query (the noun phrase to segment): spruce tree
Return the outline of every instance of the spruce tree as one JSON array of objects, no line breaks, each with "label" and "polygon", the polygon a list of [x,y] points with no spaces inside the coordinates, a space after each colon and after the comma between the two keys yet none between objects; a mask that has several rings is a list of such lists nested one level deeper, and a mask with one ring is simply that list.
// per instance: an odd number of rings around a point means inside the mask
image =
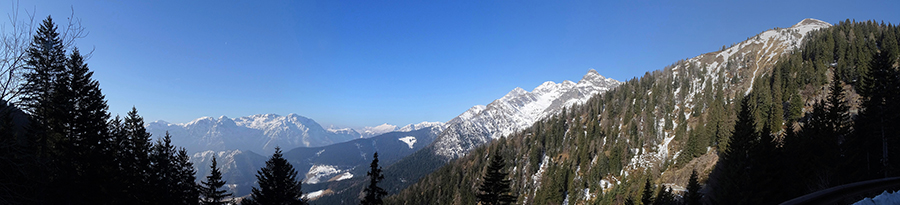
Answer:
[{"label": "spruce tree", "polygon": [[509,194],[510,190],[510,184],[511,180],[505,179],[508,173],[502,171],[505,166],[505,161],[498,151],[494,155],[483,177],[483,182],[479,187],[476,196],[477,200],[482,204],[510,204],[514,203],[517,197]]},{"label": "spruce tree", "polygon": [[686,191],[683,197],[686,205],[701,205],[702,193],[700,193],[701,187],[696,170],[693,170],[689,179],[688,186],[687,184]]},{"label": "spruce tree", "polygon": [[26,72],[23,76],[25,81],[20,90],[22,94],[20,104],[31,117],[27,130],[29,148],[36,157],[39,173],[31,173],[41,177],[33,182],[44,189],[38,193],[46,195],[41,197],[47,199],[47,203],[63,203],[62,199],[74,197],[80,194],[65,190],[78,188],[79,180],[76,160],[77,156],[73,153],[70,138],[73,104],[71,100],[73,95],[68,88],[69,79],[65,72],[66,68],[66,61],[65,51],[52,19],[49,17],[43,21],[26,52]]},{"label": "spruce tree", "polygon": [[218,168],[217,163],[216,156],[213,156],[211,166],[210,164],[211,171],[210,175],[206,177],[208,179],[202,183],[201,188],[201,204],[206,205],[223,205],[228,202],[222,201],[227,197],[233,196],[231,193],[226,194],[227,190],[219,190],[227,183],[222,180],[222,174]]},{"label": "spruce tree", "polygon": [[675,202],[675,197],[672,193],[670,188],[663,186],[665,185],[661,185],[660,184],[658,192],[657,190],[657,196],[654,198],[653,205],[675,205],[676,201]]},{"label": "spruce tree", "polygon": [[728,147],[721,155],[714,174],[716,183],[713,189],[715,202],[721,204],[752,204],[751,199],[755,183],[751,177],[750,170],[753,151],[755,149],[759,139],[758,134],[755,130],[756,124],[750,110],[751,109],[750,97],[746,97],[741,100],[741,106]]},{"label": "spruce tree", "polygon": [[849,181],[855,181],[886,177],[890,175],[889,165],[892,161],[889,156],[892,138],[891,131],[896,126],[891,126],[897,119],[897,111],[888,105],[892,102],[896,104],[896,100],[897,94],[897,71],[893,68],[894,60],[885,52],[875,52],[868,71],[860,77],[863,85],[859,90],[863,101],[854,127],[855,133],[847,142],[848,153],[845,154],[851,159],[846,160],[849,165],[861,168],[853,176],[860,176],[855,179],[849,179]]},{"label": "spruce tree", "polygon": [[150,176],[151,172],[150,165],[150,154],[152,146],[150,139],[151,135],[145,130],[143,118],[138,113],[137,109],[133,107],[127,114],[122,123],[118,125],[115,138],[119,145],[118,157],[120,166],[119,170],[122,174],[123,180],[126,186],[123,191],[128,199],[137,203],[150,203],[148,200],[152,194],[147,191],[152,189],[150,186]]},{"label": "spruce tree", "polygon": [[839,77],[833,76],[827,99],[828,106],[828,110],[826,114],[827,128],[831,135],[833,135],[839,140],[844,138],[850,132],[851,122],[849,111],[849,106],[844,99],[845,99],[844,89]]},{"label": "spruce tree", "polygon": [[648,177],[645,182],[644,188],[641,197],[641,201],[643,205],[651,205],[653,202],[653,187],[650,181],[650,178]]},{"label": "spruce tree", "polygon": [[119,183],[109,176],[117,176],[119,172],[113,147],[114,142],[109,132],[109,127],[107,123],[109,119],[108,106],[96,80],[92,79],[93,72],[88,67],[78,49],[74,48],[67,62],[64,75],[68,82],[68,86],[59,86],[71,94],[69,98],[72,104],[71,121],[67,123],[69,128],[68,135],[73,160],[77,171],[77,186],[83,188],[72,190],[76,196],[84,196],[85,202],[96,203],[114,202],[116,200],[108,196],[117,196],[120,189]]},{"label": "spruce tree", "polygon": [[259,188],[253,186],[250,198],[244,199],[241,204],[279,205],[303,205],[308,203],[302,198],[301,183],[297,177],[297,172],[287,160],[282,157],[281,149],[277,146],[275,152],[271,158],[266,162],[266,166],[260,169],[256,176],[259,184]]},{"label": "spruce tree", "polygon": [[366,205],[370,205],[383,204],[383,197],[388,193],[376,184],[384,180],[384,176],[381,169],[378,165],[378,154],[376,151],[374,154],[373,160],[370,166],[370,170],[367,174],[369,177],[369,184],[364,190],[365,196],[361,202],[361,204]]},{"label": "spruce tree", "polygon": [[53,22],[52,18],[48,16],[42,23],[38,29],[31,44],[27,50],[26,68],[27,72],[23,75],[25,83],[21,88],[22,95],[20,104],[24,107],[26,112],[32,116],[32,121],[29,125],[29,135],[33,137],[36,150],[39,157],[48,158],[54,158],[51,155],[56,144],[64,138],[60,134],[62,126],[58,119],[61,110],[58,106],[66,103],[54,102],[63,98],[57,97],[62,92],[55,92],[57,79],[64,71],[66,59],[65,51],[56,26]]},{"label": "spruce tree", "polygon": [[151,194],[150,198],[156,203],[167,204],[197,204],[199,196],[198,186],[195,183],[194,171],[185,150],[177,150],[175,146],[171,144],[171,137],[167,132],[165,137],[157,140],[150,155],[151,172],[150,174]]}]

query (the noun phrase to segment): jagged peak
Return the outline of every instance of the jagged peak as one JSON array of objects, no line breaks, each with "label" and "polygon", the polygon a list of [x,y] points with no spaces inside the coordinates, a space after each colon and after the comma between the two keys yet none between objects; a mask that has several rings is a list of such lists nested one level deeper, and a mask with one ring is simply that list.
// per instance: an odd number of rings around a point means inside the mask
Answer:
[{"label": "jagged peak", "polygon": [[432,127],[439,126],[441,127],[444,126],[444,122],[431,122],[426,121],[422,122],[413,124],[409,124],[398,129],[400,131],[409,132],[407,131],[412,131],[428,127]]},{"label": "jagged peak", "polygon": [[516,87],[504,96],[504,98],[509,97],[517,96],[523,94],[528,92],[520,87]]},{"label": "jagged peak", "polygon": [[211,117],[207,116],[203,116],[205,117],[201,117],[194,120],[186,124],[194,124],[204,121],[214,121],[215,119]]},{"label": "jagged peak", "polygon": [[596,85],[600,85],[608,83],[613,83],[618,84],[622,82],[609,78],[607,78],[599,74],[596,70],[592,69],[590,69],[587,74],[584,75],[582,79],[578,82],[579,85],[592,84]]},{"label": "jagged peak", "polygon": [[162,120],[159,120],[155,121],[151,122],[151,123],[156,124],[170,124],[169,122]]},{"label": "jagged peak", "polygon": [[562,84],[558,84],[552,81],[546,81],[532,90],[532,92],[537,92],[542,91],[555,89],[561,85]]},{"label": "jagged peak", "polygon": [[833,25],[827,22],[812,18],[807,18],[803,20],[792,26],[792,28],[809,25],[825,27],[829,27]]}]

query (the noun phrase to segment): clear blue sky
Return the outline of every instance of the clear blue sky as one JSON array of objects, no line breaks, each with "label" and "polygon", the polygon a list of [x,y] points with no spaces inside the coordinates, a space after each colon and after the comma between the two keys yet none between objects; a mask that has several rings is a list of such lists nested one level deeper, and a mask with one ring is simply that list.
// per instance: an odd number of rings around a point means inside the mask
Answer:
[{"label": "clear blue sky", "polygon": [[[899,1],[789,1],[692,1],[688,2],[606,1],[209,1],[102,1],[21,1],[21,9],[34,10],[39,21],[50,15],[62,23],[73,11],[91,34],[75,43],[83,50],[96,49],[88,63],[108,100],[112,114],[123,114],[135,105],[147,121],[186,122],[202,116],[243,116],[268,113],[284,114],[295,113],[314,119],[324,126],[359,127],[387,123],[399,125],[424,121],[447,121],[476,104],[487,104],[519,86],[529,91],[545,81],[579,80],[591,67],[605,76],[624,81],[683,59],[713,51],[774,27],[788,27],[808,17],[834,23],[846,19],[866,20],[871,19],[894,23],[900,22]],[[10,13],[11,1],[0,5],[1,13]]]}]

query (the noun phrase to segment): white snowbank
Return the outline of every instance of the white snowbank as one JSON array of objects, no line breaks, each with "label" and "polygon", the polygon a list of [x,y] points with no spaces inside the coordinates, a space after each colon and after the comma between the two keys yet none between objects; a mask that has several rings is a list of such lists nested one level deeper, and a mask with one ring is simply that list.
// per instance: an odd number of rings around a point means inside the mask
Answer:
[{"label": "white snowbank", "polygon": [[413,149],[413,145],[416,143],[417,139],[413,136],[407,136],[405,137],[397,139],[407,144],[410,149]]},{"label": "white snowbank", "polygon": [[855,203],[852,205],[872,205],[893,204],[900,204],[900,192],[895,192],[891,193],[886,190],[883,193],[872,198],[866,198]]}]

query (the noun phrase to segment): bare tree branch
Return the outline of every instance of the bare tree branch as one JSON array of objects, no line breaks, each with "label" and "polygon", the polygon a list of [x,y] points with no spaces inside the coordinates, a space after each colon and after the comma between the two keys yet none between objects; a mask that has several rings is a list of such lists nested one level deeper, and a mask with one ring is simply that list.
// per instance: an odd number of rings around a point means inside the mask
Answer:
[{"label": "bare tree branch", "polygon": [[34,31],[34,14],[25,10],[25,15],[24,19],[20,19],[20,5],[16,2],[12,2],[12,12],[7,14],[9,25],[0,25],[0,100],[11,102],[17,101],[19,96],[19,88],[22,84],[26,54],[26,50],[29,44]]},{"label": "bare tree branch", "polygon": [[[75,40],[86,37],[88,33],[81,23],[81,19],[75,17],[74,7],[71,7],[71,13],[67,20],[68,20],[66,28],[61,34],[62,36],[62,40],[64,48],[68,51],[72,51],[75,46]],[[85,55],[89,56],[92,54],[93,50]]]},{"label": "bare tree branch", "polygon": [[[35,21],[34,8],[31,12],[24,10],[25,15],[24,19],[20,19],[20,10],[18,2],[12,2],[13,11],[7,15],[9,25],[0,25],[0,100],[8,102],[12,104],[18,105],[19,98],[21,93],[20,88],[23,83],[23,74],[28,71],[25,68],[27,54],[27,50],[32,40],[36,25]],[[73,6],[68,21],[61,34],[64,48],[68,51],[72,51],[76,45],[75,40],[86,37],[88,33],[81,23],[81,19],[75,17],[74,7]],[[93,48],[91,51],[84,54],[85,60],[89,59],[93,52]]]}]

